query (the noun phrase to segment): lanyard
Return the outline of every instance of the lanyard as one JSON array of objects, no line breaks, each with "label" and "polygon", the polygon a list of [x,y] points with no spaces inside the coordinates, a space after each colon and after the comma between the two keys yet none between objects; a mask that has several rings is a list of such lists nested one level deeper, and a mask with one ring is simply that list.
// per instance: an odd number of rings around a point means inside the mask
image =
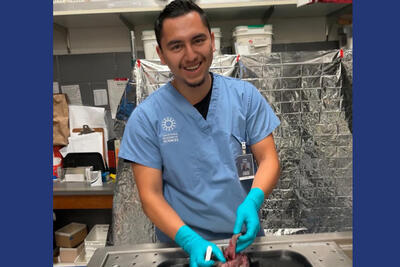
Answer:
[{"label": "lanyard", "polygon": [[242,155],[245,155],[246,153],[246,142],[242,141],[241,143],[242,151]]},{"label": "lanyard", "polygon": [[232,134],[233,137],[241,144],[242,154],[243,155],[247,154],[246,153],[246,147],[247,149],[246,142],[244,140],[239,137],[236,136]]}]

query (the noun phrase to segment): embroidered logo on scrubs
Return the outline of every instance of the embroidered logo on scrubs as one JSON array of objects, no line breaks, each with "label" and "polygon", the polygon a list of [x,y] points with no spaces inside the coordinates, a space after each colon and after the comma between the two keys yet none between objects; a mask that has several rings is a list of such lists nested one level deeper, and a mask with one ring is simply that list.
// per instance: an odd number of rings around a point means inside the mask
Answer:
[{"label": "embroidered logo on scrubs", "polygon": [[162,126],[163,130],[168,131],[173,131],[171,130],[175,129],[176,125],[175,120],[171,117],[168,117],[164,118],[162,122]]},{"label": "embroidered logo on scrubs", "polygon": [[179,134],[175,132],[171,132],[176,128],[176,123],[174,119],[171,117],[165,117],[162,121],[162,123],[161,124],[164,131],[169,132],[170,133],[167,133],[162,136],[163,143],[172,143],[180,141],[179,140],[178,135]]}]

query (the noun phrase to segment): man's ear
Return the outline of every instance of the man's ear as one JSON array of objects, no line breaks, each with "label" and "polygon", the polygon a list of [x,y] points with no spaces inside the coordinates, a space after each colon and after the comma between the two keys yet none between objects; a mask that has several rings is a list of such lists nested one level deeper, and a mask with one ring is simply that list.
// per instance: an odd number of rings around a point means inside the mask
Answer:
[{"label": "man's ear", "polygon": [[162,64],[166,65],[164,58],[163,53],[160,47],[157,45],[156,48],[157,53],[160,59]]},{"label": "man's ear", "polygon": [[215,39],[214,32],[211,32],[210,36],[211,34],[211,38],[212,50],[214,53],[216,51],[215,44]]}]

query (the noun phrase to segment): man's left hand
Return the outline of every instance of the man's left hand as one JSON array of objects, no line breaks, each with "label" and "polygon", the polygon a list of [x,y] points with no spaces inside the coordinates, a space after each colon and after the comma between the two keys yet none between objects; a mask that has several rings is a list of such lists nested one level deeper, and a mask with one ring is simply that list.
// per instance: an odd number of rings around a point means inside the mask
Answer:
[{"label": "man's left hand", "polygon": [[264,194],[262,190],[258,188],[252,188],[245,200],[240,204],[237,210],[237,215],[233,232],[233,234],[237,234],[241,232],[243,224],[245,224],[246,228],[246,233],[240,236],[238,240],[236,248],[236,252],[240,252],[252,244],[258,233],[260,229],[260,225],[259,221],[258,212],[264,200]]}]

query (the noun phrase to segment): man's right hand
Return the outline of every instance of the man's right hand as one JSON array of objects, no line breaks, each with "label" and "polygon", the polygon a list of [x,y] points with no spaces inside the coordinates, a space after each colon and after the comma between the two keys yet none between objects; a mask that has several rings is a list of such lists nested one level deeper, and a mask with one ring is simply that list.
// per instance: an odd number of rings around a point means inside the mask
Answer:
[{"label": "man's right hand", "polygon": [[211,266],[215,263],[213,260],[205,261],[205,258],[207,247],[210,246],[212,247],[212,252],[220,262],[226,262],[222,252],[215,244],[204,239],[190,228],[186,225],[183,225],[178,231],[175,236],[175,242],[185,251],[189,254],[190,258],[190,267],[196,267]]}]

